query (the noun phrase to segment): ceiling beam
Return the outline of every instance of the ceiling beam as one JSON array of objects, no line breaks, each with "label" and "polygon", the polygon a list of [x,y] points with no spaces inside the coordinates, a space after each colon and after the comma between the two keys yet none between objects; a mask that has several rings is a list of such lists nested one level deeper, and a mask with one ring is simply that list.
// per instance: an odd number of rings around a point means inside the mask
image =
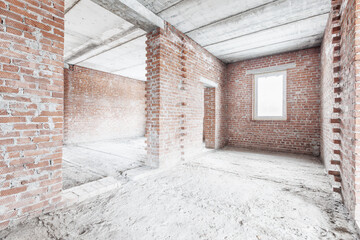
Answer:
[{"label": "ceiling beam", "polygon": [[287,1],[285,0],[272,0],[274,1],[266,2],[264,3],[237,13],[223,18],[212,21],[206,24],[188,31],[186,32],[185,33],[185,34],[189,34],[197,31],[220,23],[222,24],[230,19],[232,20],[233,19],[240,16],[240,17],[249,13],[250,12],[257,11],[266,7],[269,5],[271,5],[280,1]]},{"label": "ceiling beam", "polygon": [[154,13],[158,15],[160,13],[178,4],[185,0],[168,0],[164,1],[154,0],[136,0],[139,2]]},{"label": "ceiling beam", "polygon": [[219,42],[219,43],[203,47],[217,56],[222,56],[249,49],[262,45],[263,43],[270,44],[288,40],[295,40],[307,36],[315,35],[319,33],[322,35],[326,26],[326,22],[328,18],[328,14],[321,14],[323,15],[314,16],[310,18],[306,18],[299,21],[288,22],[288,23],[253,33],[244,35],[240,37]]},{"label": "ceiling beam", "polygon": [[79,0],[68,0],[70,1],[65,1],[65,11],[64,11],[66,15],[75,5],[76,5],[81,1]]},{"label": "ceiling beam", "polygon": [[184,1],[185,0],[180,0],[171,5],[163,9],[156,13],[159,14],[175,6],[180,4],[180,3]]},{"label": "ceiling beam", "polygon": [[210,46],[246,35],[282,25],[292,22],[323,14],[328,14],[330,10],[330,1],[318,0],[276,0],[231,16],[192,30],[185,33],[191,38],[204,47]]},{"label": "ceiling beam", "polygon": [[141,4],[135,0],[90,0],[95,3],[118,16],[129,22],[135,26],[147,32],[149,32],[159,27],[164,29],[164,21],[159,17]]},{"label": "ceiling beam", "polygon": [[308,48],[317,47],[321,45],[323,34],[318,35],[310,36],[299,39],[281,42],[273,44],[265,45],[254,48],[232,53],[225,56],[217,56],[226,63],[231,63],[246,60],[248,60],[260,57],[270,56],[276,54],[286,53],[287,52],[300,50]]},{"label": "ceiling beam", "polygon": [[146,34],[141,30],[133,27],[125,31],[115,35],[103,41],[90,41],[84,44],[69,54],[65,55],[65,62],[72,64],[78,64],[89,59],[98,55],[104,53],[129,42],[144,36]]}]

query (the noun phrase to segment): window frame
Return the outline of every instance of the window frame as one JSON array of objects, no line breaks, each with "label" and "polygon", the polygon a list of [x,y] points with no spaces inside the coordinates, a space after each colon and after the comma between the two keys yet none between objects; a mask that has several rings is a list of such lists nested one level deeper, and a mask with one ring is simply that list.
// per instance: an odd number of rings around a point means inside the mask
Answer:
[{"label": "window frame", "polygon": [[[255,120],[269,120],[286,121],[287,119],[287,72],[286,70],[284,71],[277,71],[258,74],[254,74],[253,79],[253,89],[252,106],[253,104],[252,113],[252,119]],[[284,77],[283,78],[283,115],[281,116],[257,116],[258,104],[257,95],[258,97],[258,83],[257,79],[261,77],[263,77],[270,76],[281,73]]]}]

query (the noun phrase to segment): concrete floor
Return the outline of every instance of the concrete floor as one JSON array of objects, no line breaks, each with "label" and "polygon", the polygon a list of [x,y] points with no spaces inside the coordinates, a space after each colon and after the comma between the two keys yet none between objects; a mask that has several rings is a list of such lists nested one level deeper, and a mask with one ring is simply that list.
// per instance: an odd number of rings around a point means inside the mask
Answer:
[{"label": "concrete floor", "polygon": [[67,189],[100,179],[109,176],[117,178],[121,178],[122,173],[127,170],[137,168],[143,166],[146,156],[146,146],[144,137],[137,138],[119,139],[73,145],[65,146],[63,149],[63,189]]},{"label": "concrete floor", "polygon": [[359,239],[355,233],[355,229],[338,195],[333,193],[322,164],[315,158],[307,156],[249,151],[239,149],[227,148],[223,150],[210,152],[192,161],[136,181],[131,180],[125,181],[119,189],[91,200],[83,204],[44,215],[0,234],[0,239],[43,239],[162,239],[240,239],[244,240],[287,239],[311,240],[320,239]]}]

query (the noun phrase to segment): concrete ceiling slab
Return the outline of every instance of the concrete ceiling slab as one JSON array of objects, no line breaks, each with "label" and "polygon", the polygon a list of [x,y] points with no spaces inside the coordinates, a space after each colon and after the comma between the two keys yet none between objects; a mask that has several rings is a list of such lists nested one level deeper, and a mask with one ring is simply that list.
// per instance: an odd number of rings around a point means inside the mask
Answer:
[{"label": "concrete ceiling slab", "polygon": [[[298,39],[285,40],[281,42],[277,42],[263,46],[257,46],[252,48],[241,50],[234,52],[221,56],[224,62],[231,63],[240,61],[277,54],[294,51],[309,48],[309,46],[318,46],[321,44],[323,36],[321,35],[313,35],[311,36],[305,37]],[[275,50],[278,49],[278,51]]]},{"label": "concrete ceiling slab", "polygon": [[145,6],[147,8],[156,14],[157,14],[166,9],[176,5],[177,4],[183,1],[184,0],[138,0],[138,2],[139,2]]},{"label": "concrete ceiling slab", "polygon": [[111,49],[111,51],[107,51],[79,63],[78,65],[110,73],[117,74],[136,79],[146,81],[145,75],[146,73],[145,69],[146,57],[146,43],[145,45],[146,37],[144,36],[138,38],[121,45],[118,47]]},{"label": "concrete ceiling slab", "polygon": [[[141,4],[151,11],[183,32],[224,62],[232,62],[279,53],[313,47],[320,45],[330,9],[330,0],[243,0],[239,1],[225,0],[136,0]],[[133,15],[122,18],[120,14],[116,14],[94,3],[94,0],[65,0],[65,56],[66,62],[126,76],[145,81],[145,59],[146,55],[145,44],[145,31],[139,28],[136,21],[135,25],[131,23]],[[135,0],[125,0],[129,3]]]},{"label": "concrete ceiling slab", "polygon": [[[276,43],[281,43],[289,39],[307,42],[305,39],[310,36],[323,35],[331,5],[329,0],[244,0],[240,1],[226,0],[189,0],[177,1],[161,0],[157,1],[149,0],[138,0],[153,11],[157,11],[159,16],[173,25],[220,59],[227,62],[228,58],[223,56],[226,54],[237,53],[232,55],[240,57],[237,59],[233,57],[233,62],[244,58],[238,53],[244,50],[238,47],[253,49],[258,49],[266,45],[277,46]],[[305,48],[319,46],[319,42],[312,42],[308,45],[300,44]],[[279,52],[284,51],[280,47]],[[290,48],[289,51],[296,50]],[[274,49],[270,52],[276,52]],[[265,51],[263,56],[266,56]]]},{"label": "concrete ceiling slab", "polygon": [[66,0],[65,3],[65,14],[73,8],[80,0]]},{"label": "concrete ceiling slab", "polygon": [[74,54],[66,59],[68,63],[73,64],[77,64],[81,62],[96,56],[105,52],[110,51],[115,48],[127,43],[140,37],[145,36],[145,32],[140,29],[134,27],[126,31],[121,31],[117,34],[113,35],[113,36],[102,41],[88,41],[86,44],[82,45],[82,49],[78,48],[79,50]]},{"label": "concrete ceiling slab", "polygon": [[143,64],[130,67],[127,67],[121,70],[112,72],[112,73],[120,75],[129,77],[135,79],[139,80],[146,81],[146,63]]},{"label": "concrete ceiling slab", "polygon": [[135,26],[145,31],[149,32],[158,28],[164,28],[164,23],[163,19],[162,19],[142,5],[142,4],[135,0],[90,0],[97,4],[109,11],[131,23]]},{"label": "concrete ceiling slab", "polygon": [[300,50],[308,48],[308,46],[316,46],[321,44],[323,36],[311,36],[295,40],[287,41],[270,45],[255,48],[246,50],[239,52],[230,54],[223,58],[228,63],[240,61],[252,59],[265,56],[270,56],[275,54],[286,53],[286,52]]},{"label": "concrete ceiling slab", "polygon": [[[275,2],[277,0],[244,0],[240,1],[228,0],[200,0],[188,1],[184,0],[173,6],[159,13],[159,16],[173,25],[182,32],[187,33],[195,29],[209,25],[249,10],[269,3]],[[239,28],[240,24],[235,27]]]},{"label": "concrete ceiling slab", "polygon": [[[65,3],[67,11],[65,15],[65,62],[91,68],[102,71],[113,73],[114,71],[120,73],[124,72],[124,76],[135,78],[141,80],[145,80],[145,66],[143,70],[139,67],[134,69],[134,66],[144,65],[146,52],[145,49],[145,37],[146,32],[113,13],[109,11],[90,0],[66,0]],[[125,71],[128,67],[131,70]],[[117,70],[122,69],[122,71]]]},{"label": "concrete ceiling slab", "polygon": [[[231,17],[197,29],[190,31],[187,35],[198,42],[203,46],[207,46],[239,37],[261,31],[265,31],[269,29],[284,25],[289,26],[293,23],[316,16],[323,15],[327,15],[329,11],[329,5],[325,1],[303,0],[280,0],[282,1],[271,2],[235,15]],[[308,28],[319,24],[324,27],[324,21],[326,22],[328,18],[325,18],[304,27]]]},{"label": "concrete ceiling slab", "polygon": [[[204,47],[209,51],[220,58],[226,60],[226,56],[231,54],[264,46],[264,47],[287,41],[293,41],[307,37],[312,36],[317,36],[322,37],[325,29],[326,22],[328,15],[320,15],[302,20],[268,29],[225,41]],[[319,23],[313,26],[311,25],[315,22]]]},{"label": "concrete ceiling slab", "polygon": [[[75,52],[85,44],[88,44],[89,41],[100,41],[114,35],[127,30],[134,26],[133,25],[113,14],[89,0],[81,0],[66,14],[65,21],[65,59],[74,52]],[[71,41],[71,45],[67,44]]]}]

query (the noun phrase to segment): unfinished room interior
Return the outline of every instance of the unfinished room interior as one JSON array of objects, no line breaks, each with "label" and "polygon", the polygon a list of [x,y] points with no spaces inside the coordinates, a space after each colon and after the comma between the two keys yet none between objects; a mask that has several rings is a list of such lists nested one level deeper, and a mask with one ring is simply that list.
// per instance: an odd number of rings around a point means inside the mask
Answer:
[{"label": "unfinished room interior", "polygon": [[228,239],[255,240],[317,239],[352,240],[360,237],[360,0],[50,0],[0,0],[0,239],[9,240],[79,239],[90,240]]}]

